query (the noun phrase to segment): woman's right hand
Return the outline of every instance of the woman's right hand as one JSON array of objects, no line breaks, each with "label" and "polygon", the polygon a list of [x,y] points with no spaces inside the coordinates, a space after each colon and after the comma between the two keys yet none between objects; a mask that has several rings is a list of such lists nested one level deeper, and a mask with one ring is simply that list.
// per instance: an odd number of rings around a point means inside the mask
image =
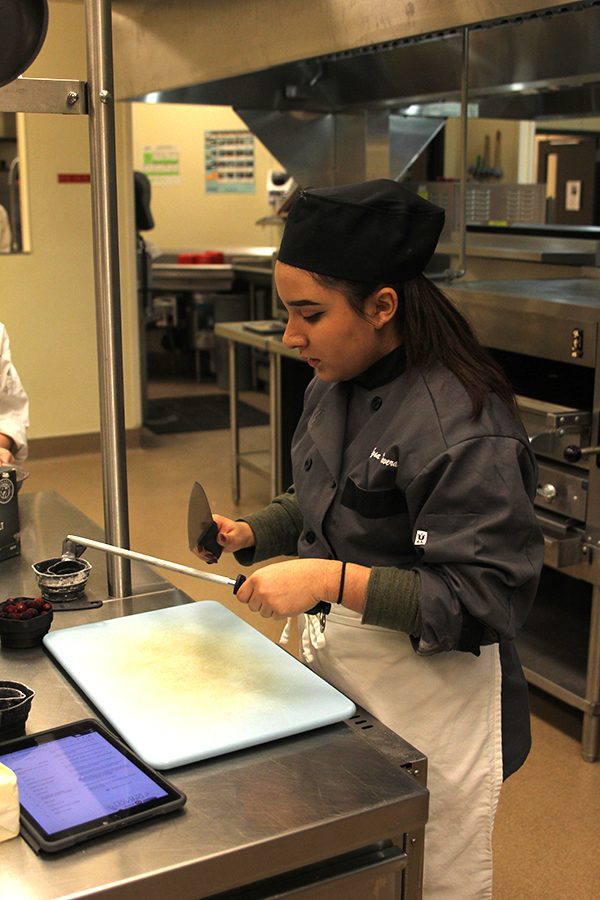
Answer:
[{"label": "woman's right hand", "polygon": [[[225,552],[235,552],[239,550],[254,546],[255,542],[255,536],[253,531],[247,522],[242,521],[238,521],[215,514],[214,513],[213,518],[218,527],[218,534],[216,540]],[[201,559],[206,562],[216,562],[214,555],[200,546],[198,546],[193,552]]]},{"label": "woman's right hand", "polygon": [[14,457],[10,450],[4,447],[0,447],[0,464],[4,465],[11,464],[15,462]]}]

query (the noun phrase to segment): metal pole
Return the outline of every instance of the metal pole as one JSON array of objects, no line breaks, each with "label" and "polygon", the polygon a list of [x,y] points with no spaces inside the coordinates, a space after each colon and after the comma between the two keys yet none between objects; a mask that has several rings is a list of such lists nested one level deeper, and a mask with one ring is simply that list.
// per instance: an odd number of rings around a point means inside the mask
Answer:
[{"label": "metal pole", "polygon": [[239,503],[240,495],[240,444],[238,414],[237,356],[236,342],[229,338],[228,347],[229,397],[230,419],[232,482],[232,499],[235,504]]},{"label": "metal pole", "polygon": [[467,168],[468,106],[469,53],[469,31],[466,26],[463,30],[462,59],[461,95],[461,137],[460,158],[461,166],[460,189],[460,237],[458,270],[455,274],[457,278],[464,276],[466,268],[466,190]]},{"label": "metal pole", "polygon": [[[123,380],[118,238],[113,68],[110,0],[84,0],[86,18],[90,155],[97,337],[100,399],[100,416],[105,535],[110,544],[127,547],[129,543]],[[110,555],[107,559],[108,595],[122,597],[131,594],[130,562]]]}]

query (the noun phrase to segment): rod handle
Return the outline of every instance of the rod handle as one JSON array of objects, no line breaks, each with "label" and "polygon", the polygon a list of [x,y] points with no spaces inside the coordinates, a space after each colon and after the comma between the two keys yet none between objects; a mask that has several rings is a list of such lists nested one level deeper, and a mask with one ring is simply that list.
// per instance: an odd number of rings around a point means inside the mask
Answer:
[{"label": "rod handle", "polygon": [[240,574],[236,577],[233,589],[233,594],[236,595],[239,589],[246,580],[246,576]]},{"label": "rod handle", "polygon": [[316,615],[320,614],[329,615],[331,608],[331,603],[324,601],[319,601],[315,606],[305,612],[308,615]]}]

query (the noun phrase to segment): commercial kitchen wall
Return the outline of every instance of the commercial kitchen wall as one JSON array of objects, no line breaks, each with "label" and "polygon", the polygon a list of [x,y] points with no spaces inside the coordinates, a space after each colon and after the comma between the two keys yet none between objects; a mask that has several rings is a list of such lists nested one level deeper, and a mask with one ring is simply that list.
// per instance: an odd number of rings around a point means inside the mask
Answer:
[{"label": "commercial kitchen wall", "polygon": [[[526,141],[523,140],[522,125],[535,129],[534,123],[522,123],[518,121],[471,118],[468,123],[467,138],[467,154],[468,166],[474,165],[478,154],[483,161],[486,135],[489,139],[489,166],[494,165],[494,155],[496,134],[499,130],[501,137],[501,150],[500,165],[503,173],[499,183],[531,182],[532,178],[523,175],[520,169],[521,154],[526,148]],[[444,177],[459,179],[461,174],[460,148],[461,144],[461,120],[457,118],[449,118],[445,126],[445,142]]]},{"label": "commercial kitchen wall", "polygon": [[255,190],[251,193],[207,193],[205,189],[204,156],[205,132],[211,130],[248,130],[245,124],[230,107],[169,104],[132,103],[133,167],[142,170],[144,146],[175,146],[179,154],[179,180],[163,184],[153,183],[151,205],[156,227],[144,234],[162,250],[211,249],[215,250],[247,246],[271,247],[279,245],[280,226],[254,224],[271,213],[267,191],[267,175],[270,168],[283,168],[259,140],[255,138]]}]

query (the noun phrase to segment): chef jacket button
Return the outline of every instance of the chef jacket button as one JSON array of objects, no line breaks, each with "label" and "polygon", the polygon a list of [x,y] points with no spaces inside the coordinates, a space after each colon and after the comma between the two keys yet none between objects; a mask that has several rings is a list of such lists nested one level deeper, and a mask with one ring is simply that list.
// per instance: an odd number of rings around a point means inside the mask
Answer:
[{"label": "chef jacket button", "polygon": [[309,457],[305,459],[304,464],[304,470],[307,471],[311,468],[312,464],[312,458]]},{"label": "chef jacket button", "polygon": [[372,399],[371,404],[371,409],[375,411],[379,410],[382,405],[382,398],[378,396],[376,396]]},{"label": "chef jacket button", "polygon": [[307,543],[312,544],[314,543],[316,537],[314,531],[310,530],[306,532],[305,538]]}]

